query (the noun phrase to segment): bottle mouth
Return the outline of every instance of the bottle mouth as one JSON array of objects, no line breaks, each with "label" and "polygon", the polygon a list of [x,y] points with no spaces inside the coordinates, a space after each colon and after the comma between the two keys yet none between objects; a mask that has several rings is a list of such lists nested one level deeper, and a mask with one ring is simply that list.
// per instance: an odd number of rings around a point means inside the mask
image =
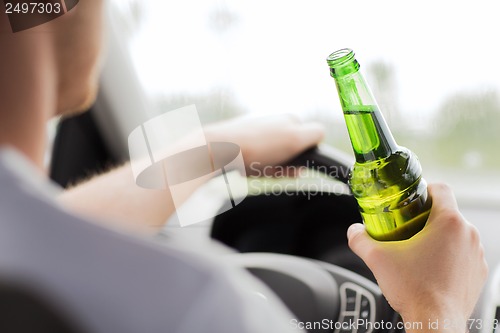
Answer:
[{"label": "bottle mouth", "polygon": [[327,62],[330,67],[337,67],[342,65],[348,62],[353,60],[355,55],[353,51],[354,50],[352,50],[348,48],[344,48],[339,50],[338,50],[330,54],[327,59]]},{"label": "bottle mouth", "polygon": [[360,66],[355,57],[354,51],[348,48],[344,48],[336,51],[329,55],[327,59],[328,66],[330,67],[330,74],[333,78],[337,78],[353,73],[357,72]]}]

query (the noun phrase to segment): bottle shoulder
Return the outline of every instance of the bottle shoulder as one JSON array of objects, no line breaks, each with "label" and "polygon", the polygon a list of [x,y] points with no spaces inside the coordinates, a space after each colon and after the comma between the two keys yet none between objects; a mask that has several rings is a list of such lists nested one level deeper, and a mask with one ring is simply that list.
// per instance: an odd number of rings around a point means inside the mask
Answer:
[{"label": "bottle shoulder", "polygon": [[397,146],[395,150],[391,152],[389,156],[379,159],[361,162],[356,161],[353,167],[355,169],[365,169],[369,170],[374,169],[383,169],[389,167],[393,168],[394,167],[404,168],[407,167],[414,167],[417,163],[419,167],[420,165],[417,155],[407,148],[402,146]]},{"label": "bottle shoulder", "polygon": [[410,186],[419,180],[422,175],[422,168],[417,156],[410,150],[404,147],[397,146],[399,148],[386,158],[362,163],[356,162],[352,168],[349,182],[352,188],[360,186],[364,188],[371,187],[378,189],[388,188],[396,185],[400,188],[404,188]]}]

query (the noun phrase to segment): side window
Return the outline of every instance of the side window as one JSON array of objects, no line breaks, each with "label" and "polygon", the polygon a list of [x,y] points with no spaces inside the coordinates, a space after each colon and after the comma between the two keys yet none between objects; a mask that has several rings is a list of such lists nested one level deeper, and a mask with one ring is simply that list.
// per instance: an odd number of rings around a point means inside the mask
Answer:
[{"label": "side window", "polygon": [[494,31],[500,31],[500,24],[492,1],[480,0],[468,5],[449,0],[408,5],[397,1],[379,2],[364,0],[355,5],[324,0],[305,3],[281,0],[265,1],[209,1],[113,0],[123,17],[123,33],[142,85],[151,100],[162,109],[169,110],[195,103],[204,123],[246,113],[267,114],[288,112],[319,120],[328,127],[327,143],[351,152],[333,81],[329,76],[325,58],[334,50],[345,47],[354,49],[383,112],[398,142],[416,152],[422,162],[425,177],[430,181],[444,181],[451,184],[462,202],[478,201],[500,203],[500,193],[496,187],[500,182],[498,144],[500,140],[500,77],[500,48],[491,42]]}]

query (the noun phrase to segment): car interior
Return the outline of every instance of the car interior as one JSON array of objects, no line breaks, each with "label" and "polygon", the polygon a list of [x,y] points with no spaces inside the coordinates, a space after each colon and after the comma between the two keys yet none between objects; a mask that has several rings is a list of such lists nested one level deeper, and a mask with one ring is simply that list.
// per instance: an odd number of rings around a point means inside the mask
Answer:
[{"label": "car interior", "polygon": [[[235,251],[224,256],[247,270],[267,285],[301,321],[320,321],[325,318],[338,322],[347,322],[363,318],[375,323],[383,321],[396,323],[400,319],[384,298],[370,270],[347,246],[346,230],[353,223],[362,222],[355,200],[346,184],[353,159],[332,80],[329,76],[325,57],[336,48],[352,43],[367,65],[367,76],[373,82],[374,92],[397,139],[419,154],[427,181],[447,181],[455,189],[462,214],[479,229],[490,271],[489,279],[472,318],[485,325],[471,325],[470,332],[497,332],[492,322],[500,320],[500,223],[500,174],[498,170],[498,121],[500,117],[500,81],[492,68],[484,81],[472,77],[463,87],[456,83],[454,92],[438,91],[439,85],[427,85],[428,77],[415,75],[417,65],[431,66],[431,59],[405,59],[394,48],[425,48],[424,40],[433,33],[429,30],[417,31],[385,12],[380,15],[405,29],[404,37],[381,34],[398,28],[381,23],[379,40],[369,39],[368,25],[349,34],[337,31],[348,19],[335,12],[348,4],[333,6],[323,1],[304,11],[309,4],[262,3],[250,4],[218,1],[166,4],[159,1],[114,0],[107,5],[106,57],[103,61],[99,95],[90,112],[54,121],[51,125],[54,135],[47,159],[52,180],[65,187],[129,161],[128,136],[138,126],[158,115],[187,105],[196,104],[203,124],[245,114],[289,111],[303,118],[319,120],[325,124],[327,136],[322,144],[303,153],[286,164],[310,169],[306,176],[284,181],[303,183],[310,190],[298,191],[292,195],[255,189],[237,206],[203,222],[182,227],[174,215],[166,224],[159,238],[181,237],[195,247],[212,238]],[[467,107],[472,100],[480,104],[480,114],[464,116],[467,121],[459,124],[460,118],[446,122],[453,110],[461,111],[460,97]],[[407,90],[412,88],[416,94],[429,99],[428,111],[416,116],[414,111],[423,108]],[[430,24],[435,24],[455,5],[450,2],[448,7],[438,5]],[[474,36],[479,36],[483,28],[492,32],[499,21],[484,21],[475,28]],[[450,20],[451,28],[458,27],[467,8],[460,8]],[[328,182],[334,190],[319,193],[308,185]],[[334,178],[320,172],[326,168],[341,170]],[[403,17],[410,15],[408,10],[394,3],[395,10]],[[356,332],[387,332],[365,326]],[[429,142],[438,142],[439,155],[429,147]],[[211,197],[208,187],[200,189],[203,198]],[[202,205],[221,205],[206,199],[196,203]],[[438,69],[419,69],[434,72],[437,82],[441,79]],[[334,26],[314,22],[329,18]],[[446,51],[441,44],[436,44],[436,54]],[[438,43],[439,37],[427,39],[429,44]],[[500,51],[497,47],[490,56],[498,58]],[[415,85],[405,87],[404,76]],[[364,0],[365,9],[375,6]],[[398,97],[387,91],[400,91]],[[482,142],[485,150],[475,149]],[[334,332],[347,332],[338,327]]]}]

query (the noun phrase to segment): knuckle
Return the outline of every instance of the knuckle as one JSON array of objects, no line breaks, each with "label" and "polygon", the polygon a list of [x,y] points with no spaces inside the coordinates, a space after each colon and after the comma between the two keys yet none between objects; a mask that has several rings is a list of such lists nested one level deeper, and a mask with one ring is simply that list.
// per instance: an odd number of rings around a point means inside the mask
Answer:
[{"label": "knuckle", "polygon": [[446,183],[442,183],[438,182],[439,183],[435,183],[429,184],[429,187],[431,190],[443,192],[450,192],[452,191],[450,186]]},{"label": "knuckle", "polygon": [[480,243],[480,233],[477,227],[471,224],[469,226],[470,237],[474,244],[480,244],[482,248],[482,246]]},{"label": "knuckle", "polygon": [[440,219],[442,220],[442,223],[446,225],[446,227],[450,228],[453,230],[459,230],[463,228],[465,224],[462,216],[457,210],[451,209],[443,209],[440,215]]},{"label": "knuckle", "polygon": [[479,246],[479,255],[481,259],[484,259],[485,257],[485,252],[484,247],[482,243],[480,243]]},{"label": "knuckle", "polygon": [[483,261],[483,278],[486,279],[489,274],[489,267],[487,262],[484,258]]},{"label": "knuckle", "polygon": [[449,190],[450,188],[448,184],[441,182],[436,182],[438,183],[433,183],[432,186],[434,188],[436,188],[444,190]]},{"label": "knuckle", "polygon": [[487,270],[488,266],[485,255],[485,251],[484,247],[482,243],[478,244],[479,250],[480,259],[482,260],[483,264]]}]

